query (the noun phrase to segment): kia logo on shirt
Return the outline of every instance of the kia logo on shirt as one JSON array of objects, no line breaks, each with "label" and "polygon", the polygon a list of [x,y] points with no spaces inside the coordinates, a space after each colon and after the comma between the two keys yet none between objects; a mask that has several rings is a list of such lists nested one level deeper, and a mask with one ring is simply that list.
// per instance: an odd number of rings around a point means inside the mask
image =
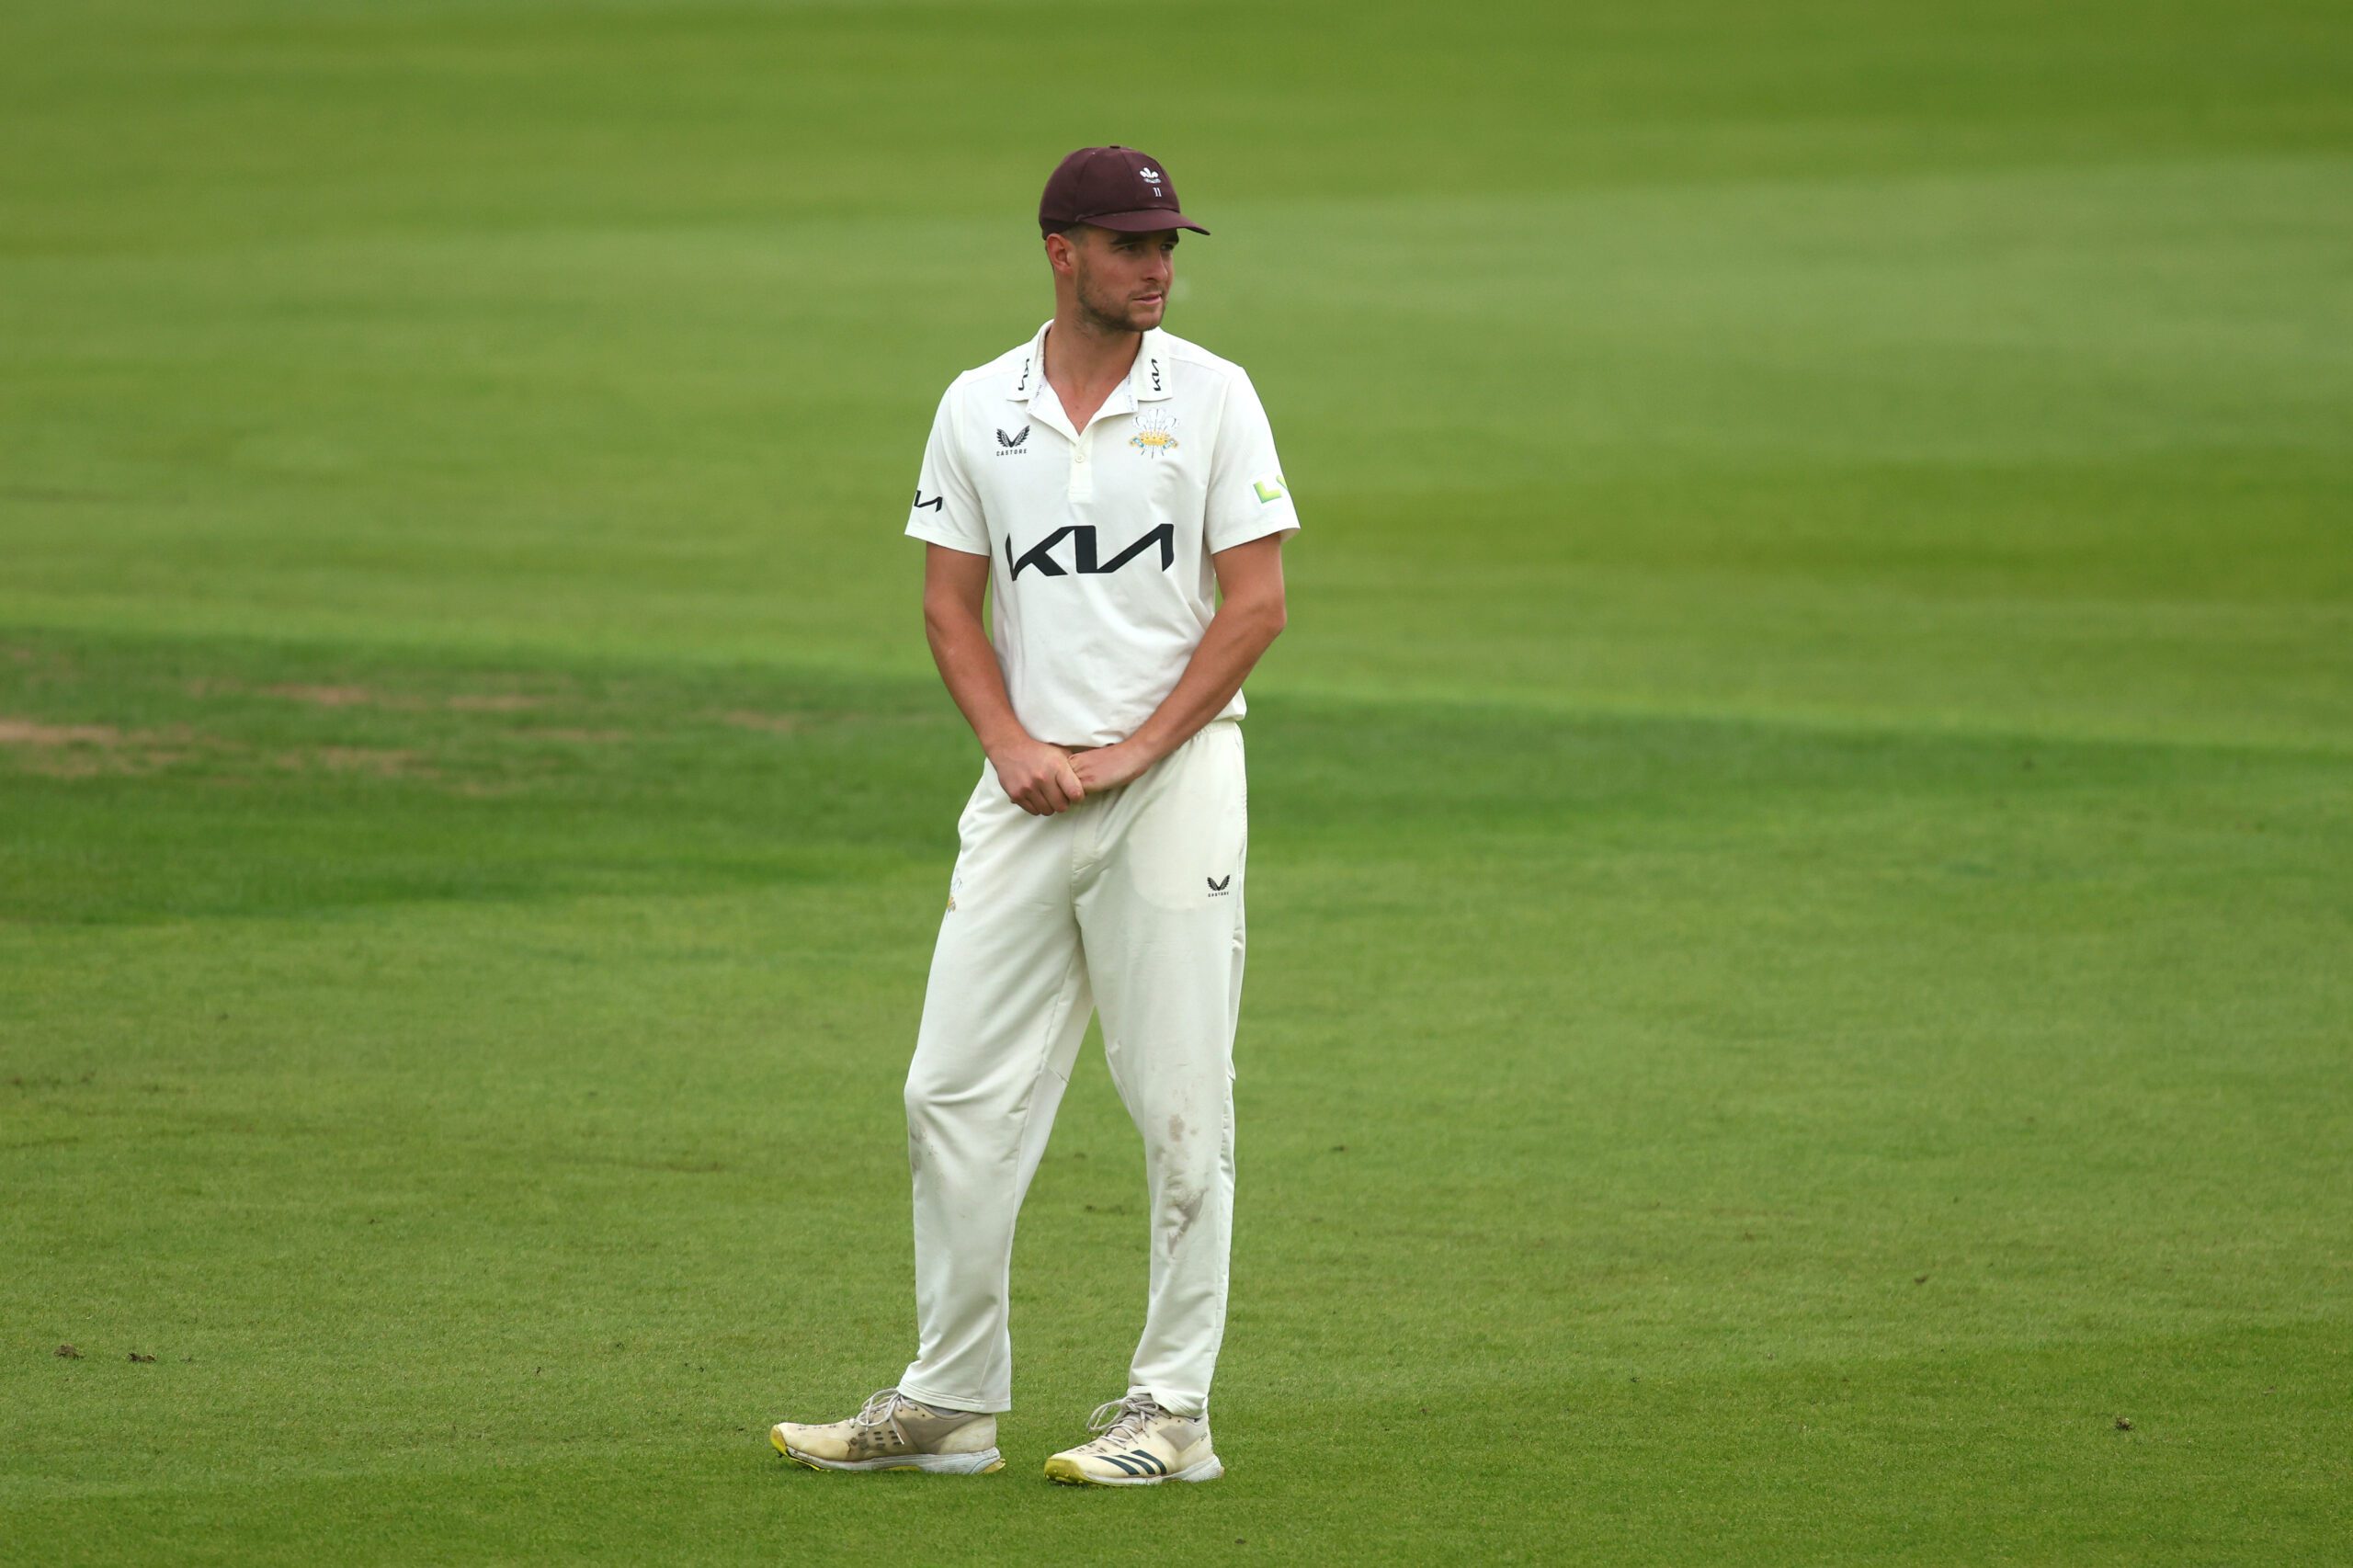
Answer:
[{"label": "kia logo on shirt", "polygon": [[[1008,535],[1005,545],[1013,580],[1017,581],[1024,569],[1035,566],[1042,575],[1064,575],[1071,572],[1094,574],[1117,572],[1156,542],[1159,546],[1163,572],[1172,568],[1175,557],[1173,523],[1165,523],[1148,532],[1107,562],[1098,563],[1096,530],[1092,525],[1069,525],[1059,528],[1016,559],[1014,540]],[[1055,561],[1051,553],[1067,537],[1074,538],[1072,566],[1066,568]]]}]

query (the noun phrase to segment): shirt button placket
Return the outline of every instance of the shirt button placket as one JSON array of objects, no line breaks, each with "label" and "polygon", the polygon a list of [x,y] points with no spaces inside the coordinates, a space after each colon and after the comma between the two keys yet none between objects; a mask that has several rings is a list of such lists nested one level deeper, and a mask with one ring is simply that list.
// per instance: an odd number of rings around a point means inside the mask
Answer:
[{"label": "shirt button placket", "polygon": [[1082,433],[1074,443],[1070,462],[1069,498],[1074,501],[1092,499],[1094,492],[1093,470],[1089,460],[1091,428]]}]

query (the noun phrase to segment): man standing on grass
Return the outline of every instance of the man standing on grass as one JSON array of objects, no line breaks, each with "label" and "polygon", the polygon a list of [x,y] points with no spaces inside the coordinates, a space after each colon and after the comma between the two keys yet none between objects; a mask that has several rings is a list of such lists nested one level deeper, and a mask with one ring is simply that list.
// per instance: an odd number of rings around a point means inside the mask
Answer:
[{"label": "man standing on grass", "polygon": [[[1161,329],[1179,230],[1193,230],[1163,165],[1138,152],[1114,145],[1074,152],[1049,178],[1038,214],[1055,290],[1055,315],[1028,342],[954,381],[935,417],[906,533],[927,541],[924,617],[938,668],[987,756],[960,824],[960,846],[905,1093],[914,1193],[919,1349],[915,1363],[847,1422],[774,1426],[779,1451],[811,1468],[983,1472],[1001,1469],[994,1415],[1012,1406],[1007,1282],[1015,1223],[1092,1013],[1101,1007],[1108,1065],[1143,1141],[1151,1211],[1148,1312],[1123,1396],[1095,1411],[1097,1438],[1051,1456],[1045,1473],[1061,1483],[1129,1485],[1217,1478],[1206,1407],[1225,1318],[1233,1182],[1233,1050],[1244,971],[1246,820],[1241,684],[1286,621],[1279,546],[1298,523],[1261,403],[1242,369]],[[995,597],[994,645],[983,621],[984,591]]]}]

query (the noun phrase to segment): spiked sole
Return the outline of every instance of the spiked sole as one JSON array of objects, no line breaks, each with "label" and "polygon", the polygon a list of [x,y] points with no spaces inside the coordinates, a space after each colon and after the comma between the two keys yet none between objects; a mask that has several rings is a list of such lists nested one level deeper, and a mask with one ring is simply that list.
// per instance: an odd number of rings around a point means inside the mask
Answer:
[{"label": "spiked sole", "polygon": [[1213,1455],[1185,1470],[1164,1475],[1103,1477],[1087,1473],[1075,1460],[1058,1455],[1046,1460],[1044,1471],[1047,1478],[1060,1484],[1108,1486],[1142,1486],[1171,1482],[1200,1483],[1217,1479],[1224,1473],[1222,1462]]},{"label": "spiked sole", "polygon": [[904,1471],[955,1474],[992,1473],[1005,1468],[999,1450],[994,1449],[970,1453],[946,1454],[915,1454],[858,1461],[834,1460],[813,1457],[790,1447],[774,1427],[770,1435],[772,1446],[790,1461],[812,1470],[857,1471]]}]

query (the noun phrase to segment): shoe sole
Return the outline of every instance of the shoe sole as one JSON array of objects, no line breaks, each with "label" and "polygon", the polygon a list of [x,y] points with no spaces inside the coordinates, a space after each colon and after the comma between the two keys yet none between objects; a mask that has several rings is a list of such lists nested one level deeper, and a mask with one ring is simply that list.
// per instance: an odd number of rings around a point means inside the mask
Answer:
[{"label": "shoe sole", "polygon": [[1076,1460],[1057,1455],[1046,1461],[1044,1472],[1047,1478],[1060,1484],[1107,1486],[1146,1486],[1170,1482],[1201,1483],[1217,1479],[1224,1473],[1222,1462],[1213,1455],[1187,1469],[1165,1475],[1104,1477],[1087,1473]]},{"label": "shoe sole", "polygon": [[770,1430],[771,1444],[784,1458],[805,1468],[820,1471],[904,1471],[953,1474],[979,1474],[995,1472],[1005,1468],[1002,1457],[995,1448],[971,1453],[950,1454],[916,1454],[858,1461],[832,1460],[815,1457],[791,1448],[775,1429]]}]

